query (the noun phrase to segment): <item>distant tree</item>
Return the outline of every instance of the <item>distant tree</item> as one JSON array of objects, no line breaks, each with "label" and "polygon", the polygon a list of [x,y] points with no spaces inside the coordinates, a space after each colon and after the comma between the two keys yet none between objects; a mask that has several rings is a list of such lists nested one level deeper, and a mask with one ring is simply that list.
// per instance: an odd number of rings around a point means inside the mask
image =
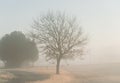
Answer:
[{"label": "distant tree", "polygon": [[36,45],[35,42],[34,42],[25,36],[22,32],[18,31],[15,31],[9,34],[7,34],[3,37],[2,38],[0,41],[0,59],[4,62],[6,67],[19,67],[25,63],[33,62],[37,60],[38,58],[38,50]]},{"label": "distant tree", "polygon": [[[83,48],[86,43],[86,39],[87,39],[84,35],[83,37],[83,33],[79,23],[78,24],[76,18],[72,17],[68,17],[66,14],[58,13],[60,12],[54,13],[48,12],[48,13],[39,17],[35,20],[32,26],[33,31],[32,36],[34,33],[34,37],[38,38],[39,44],[42,48],[44,53],[45,53],[47,60],[55,60],[56,62],[56,74],[59,74],[59,69],[61,60],[64,59],[72,59],[77,57],[75,56],[81,56],[83,51]],[[36,37],[35,35],[36,33]]]}]

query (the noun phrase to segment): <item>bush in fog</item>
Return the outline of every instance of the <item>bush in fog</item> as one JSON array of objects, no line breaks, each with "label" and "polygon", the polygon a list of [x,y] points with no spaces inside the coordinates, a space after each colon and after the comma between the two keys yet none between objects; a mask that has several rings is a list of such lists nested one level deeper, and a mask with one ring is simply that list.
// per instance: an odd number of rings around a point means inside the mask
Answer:
[{"label": "bush in fog", "polygon": [[36,61],[38,58],[38,50],[36,45],[35,42],[26,37],[23,33],[18,31],[15,31],[9,34],[6,34],[5,36],[1,38],[0,43],[0,58],[4,63],[6,67],[20,67],[22,64]]}]

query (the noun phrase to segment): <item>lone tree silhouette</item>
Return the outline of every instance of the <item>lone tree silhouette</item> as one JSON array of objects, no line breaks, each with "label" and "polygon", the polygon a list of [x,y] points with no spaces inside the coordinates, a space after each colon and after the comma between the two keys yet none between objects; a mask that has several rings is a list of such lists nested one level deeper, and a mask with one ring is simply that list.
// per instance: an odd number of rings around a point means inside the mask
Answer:
[{"label": "lone tree silhouette", "polygon": [[0,59],[4,62],[6,67],[19,67],[25,63],[33,62],[37,60],[38,58],[38,50],[36,46],[35,42],[34,42],[26,37],[22,32],[18,31],[15,31],[9,34],[7,34],[3,37],[2,38],[0,41]]},{"label": "lone tree silhouette", "polygon": [[65,14],[66,13],[55,12],[57,13],[49,12],[46,14],[42,15],[36,19],[34,21],[32,27],[32,34],[37,35],[35,36],[39,43],[37,43],[41,46],[42,50],[46,56],[47,60],[55,60],[56,62],[56,74],[59,74],[60,63],[62,59],[72,59],[77,57],[75,56],[81,56],[83,51],[83,48],[86,43],[87,38],[84,36],[80,25],[77,21],[75,17],[70,17]]}]

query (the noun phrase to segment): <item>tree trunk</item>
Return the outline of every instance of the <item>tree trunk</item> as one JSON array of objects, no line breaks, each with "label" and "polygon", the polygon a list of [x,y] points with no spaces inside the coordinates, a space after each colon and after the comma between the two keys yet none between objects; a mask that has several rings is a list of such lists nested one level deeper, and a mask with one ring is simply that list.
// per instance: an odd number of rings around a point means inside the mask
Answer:
[{"label": "tree trunk", "polygon": [[60,68],[60,59],[57,59],[56,70],[56,74],[60,74],[60,70],[59,72]]}]

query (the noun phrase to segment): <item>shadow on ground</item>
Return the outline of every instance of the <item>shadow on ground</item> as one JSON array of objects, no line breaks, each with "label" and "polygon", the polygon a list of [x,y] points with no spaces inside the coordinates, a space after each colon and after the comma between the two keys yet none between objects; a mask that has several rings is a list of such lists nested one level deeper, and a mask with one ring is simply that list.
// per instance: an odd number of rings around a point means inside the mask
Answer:
[{"label": "shadow on ground", "polygon": [[40,74],[32,72],[22,71],[14,70],[8,71],[11,73],[16,76],[14,77],[16,78],[13,78],[7,81],[6,83],[23,83],[27,82],[38,81],[39,80],[40,81],[45,80],[50,78],[50,75],[48,74]]}]

